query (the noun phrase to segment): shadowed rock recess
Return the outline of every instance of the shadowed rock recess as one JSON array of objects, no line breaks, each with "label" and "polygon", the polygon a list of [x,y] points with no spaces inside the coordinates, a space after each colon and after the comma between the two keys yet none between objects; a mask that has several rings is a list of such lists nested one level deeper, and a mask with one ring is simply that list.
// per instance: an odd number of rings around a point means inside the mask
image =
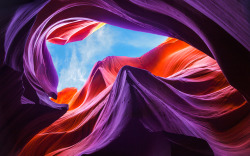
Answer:
[{"label": "shadowed rock recess", "polygon": [[[246,156],[250,154],[250,104],[250,26],[249,1],[223,0],[200,1],[194,0],[60,0],[10,0],[0,3],[0,132],[0,155],[20,155],[29,156],[52,155],[130,156],[201,155]],[[103,60],[96,63],[83,87],[79,91],[75,88],[65,88],[57,94],[58,77],[51,57],[46,45],[46,41],[63,45],[68,43],[82,40],[92,34],[106,23],[128,29],[161,35],[170,37],[165,41],[140,57],[135,58],[119,56],[109,56]]]}]

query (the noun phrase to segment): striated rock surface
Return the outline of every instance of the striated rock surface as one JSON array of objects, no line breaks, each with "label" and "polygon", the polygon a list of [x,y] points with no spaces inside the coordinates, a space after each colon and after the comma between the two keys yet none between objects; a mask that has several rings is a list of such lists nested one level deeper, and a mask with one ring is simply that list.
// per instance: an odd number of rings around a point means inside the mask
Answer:
[{"label": "striated rock surface", "polygon": [[249,105],[240,93],[227,82],[215,60],[189,45],[177,39],[168,38],[168,40],[139,58],[119,57],[114,56],[105,58],[104,60],[96,63],[86,83],[80,91],[76,92],[74,88],[66,88],[60,92],[57,101],[62,101],[66,99],[69,105],[69,111],[59,119],[32,138],[22,151],[20,155],[97,155],[179,155],[188,154],[186,153],[201,155],[243,155],[249,152],[249,148],[250,142],[248,138],[249,132]]},{"label": "striated rock surface", "polygon": [[[160,154],[182,155],[191,151],[197,155],[201,153],[223,155],[249,155],[249,119],[250,79],[250,27],[249,0],[212,0],[208,1],[184,0],[80,0],[9,0],[0,2],[0,130],[0,155],[35,154],[48,154],[59,153],[72,155],[89,154],[103,155],[111,152],[128,155],[154,155],[144,147],[152,147],[153,153],[166,147]],[[172,39],[139,58],[110,57],[96,64],[87,82],[80,91],[66,89],[55,101],[59,103],[68,102],[68,105],[55,103],[50,98],[57,98],[58,77],[49,52],[46,46],[46,41],[63,44],[83,39],[100,27],[105,23],[129,29],[173,37],[181,40]],[[137,142],[131,143],[127,136],[138,137]],[[39,141],[39,151],[33,142]],[[134,146],[146,143],[138,149]],[[39,140],[46,136],[47,142]],[[150,142],[157,142],[157,146],[153,146]],[[125,148],[130,145],[134,147]]]},{"label": "striated rock surface", "polygon": [[102,23],[93,21],[83,20],[76,21],[78,20],[70,19],[73,21],[68,20],[64,21],[61,22],[56,24],[56,28],[51,29],[51,30],[48,34],[47,41],[51,42],[52,43],[63,45],[68,43],[82,40],[92,33],[97,30],[104,25],[106,24]]}]

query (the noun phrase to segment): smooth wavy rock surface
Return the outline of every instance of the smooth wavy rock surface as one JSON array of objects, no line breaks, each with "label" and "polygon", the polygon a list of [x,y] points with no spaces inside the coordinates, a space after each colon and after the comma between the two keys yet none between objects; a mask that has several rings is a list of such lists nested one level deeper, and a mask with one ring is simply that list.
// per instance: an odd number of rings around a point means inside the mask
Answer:
[{"label": "smooth wavy rock surface", "polygon": [[[0,2],[0,133],[0,155],[13,155],[22,154],[31,155],[31,153],[50,154],[56,153],[67,154],[90,154],[103,155],[117,149],[120,155],[122,150],[125,155],[153,155],[158,151],[158,155],[171,152],[172,155],[182,155],[191,151],[198,153],[225,155],[249,155],[249,105],[246,101],[250,101],[250,29],[249,0],[212,0],[208,1],[186,0],[57,0],[8,0]],[[46,46],[46,41],[62,44],[83,39],[100,27],[104,23],[111,24],[119,27],[177,38],[183,41],[170,40],[139,58],[111,57],[97,63],[85,85],[79,92],[74,89],[66,89],[59,94],[57,100],[51,101],[50,97],[57,98],[58,77],[49,52]],[[171,45],[176,45],[168,50],[171,55],[160,51]],[[131,142],[129,136],[133,138],[138,136],[137,142]],[[33,142],[39,141],[39,151]],[[130,145],[137,148],[125,148]],[[68,104],[57,104],[64,102]],[[155,146],[149,144],[151,141]]]},{"label": "smooth wavy rock surface", "polygon": [[47,41],[51,42],[52,43],[63,45],[68,43],[82,40],[92,33],[97,30],[105,24],[103,23],[92,21],[84,20],[76,21],[72,19],[72,22],[68,21],[64,22],[62,22],[59,24],[57,24],[57,27],[53,29],[52,28],[50,33],[48,33]]},{"label": "smooth wavy rock surface", "polygon": [[[69,111],[59,119],[32,138],[19,155],[79,155],[86,154],[103,155],[107,154],[126,155],[155,155],[158,151],[160,155],[168,155],[176,153],[176,149],[173,148],[175,143],[184,147],[178,149],[178,152],[183,154],[187,151],[193,151],[193,153],[212,155],[243,155],[250,152],[248,148],[250,144],[249,137],[249,107],[247,103],[238,91],[228,84],[215,60],[187,44],[176,39],[169,38],[168,40],[141,57],[137,58],[121,57],[108,57],[102,61],[96,63],[86,83],[80,91],[76,92],[74,88],[68,88],[59,93],[57,101],[60,103],[66,99],[69,105]],[[144,135],[144,146],[148,146],[148,149],[140,148],[134,148],[132,142],[136,141],[141,142],[140,134]],[[197,138],[207,141],[208,145],[200,140],[203,144],[193,146],[198,141],[194,139]],[[117,142],[122,146],[127,145],[128,149],[115,146],[113,142]],[[135,137],[127,140],[123,137],[127,133]],[[185,150],[185,144],[188,140],[191,145]],[[155,147],[150,148],[155,143],[160,144]],[[168,149],[162,149],[158,147],[168,147]],[[190,137],[185,139],[184,135]],[[239,143],[238,138],[242,138]],[[138,137],[139,140],[133,140]],[[156,132],[151,134],[148,132]]]}]

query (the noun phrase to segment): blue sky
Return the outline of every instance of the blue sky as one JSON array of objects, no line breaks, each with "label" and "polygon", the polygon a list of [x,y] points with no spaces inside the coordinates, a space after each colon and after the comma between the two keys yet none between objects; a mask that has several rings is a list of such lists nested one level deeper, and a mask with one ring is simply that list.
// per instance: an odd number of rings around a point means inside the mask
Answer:
[{"label": "blue sky", "polygon": [[138,32],[121,28],[106,24],[106,25],[101,28],[82,41],[75,42],[64,45],[60,45],[54,44],[47,42],[47,46],[50,52],[56,69],[58,74],[59,79],[58,92],[64,88],[69,87],[75,87],[79,89],[83,86],[88,77],[90,73],[92,68],[96,62],[102,60],[108,56],[119,56],[138,57],[142,55],[155,47],[161,43],[166,40],[167,37],[142,32]]}]

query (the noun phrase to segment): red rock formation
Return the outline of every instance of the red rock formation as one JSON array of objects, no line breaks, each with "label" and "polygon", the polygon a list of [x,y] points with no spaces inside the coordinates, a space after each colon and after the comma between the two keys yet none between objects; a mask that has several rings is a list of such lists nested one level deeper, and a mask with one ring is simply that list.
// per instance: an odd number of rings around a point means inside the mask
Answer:
[{"label": "red rock formation", "polygon": [[67,21],[65,22],[66,23],[62,22],[59,24],[57,24],[56,28],[51,29],[51,34],[49,31],[48,35],[47,40],[48,41],[52,43],[63,45],[67,43],[78,41],[82,40],[95,31],[104,25],[104,23],[103,23],[92,21],[85,20],[75,21],[72,18],[72,22]]},{"label": "red rock formation", "polygon": [[[110,152],[120,154],[122,150],[127,155],[155,155],[161,153],[177,155],[211,154],[208,145],[204,144],[204,140],[208,142],[214,153],[218,155],[249,155],[249,103],[245,102],[250,100],[250,42],[249,1],[223,0],[198,1],[194,0],[72,0],[8,0],[0,2],[0,82],[0,155],[16,155],[23,149],[22,154],[33,154],[27,152],[50,153],[58,149],[62,150],[62,154],[70,154],[93,153],[99,155],[106,155]],[[182,40],[207,54],[207,56],[198,52],[190,52],[189,46],[170,55],[161,54],[165,61],[155,55],[147,54],[138,59],[114,57],[98,63],[92,72],[86,85],[74,95],[69,104],[70,110],[64,115],[68,108],[67,104],[55,104],[49,97],[57,98],[57,92],[58,78],[49,52],[46,46],[46,40],[51,39],[55,42],[56,37],[61,37],[60,42],[64,43],[84,38],[93,29],[90,25],[86,34],[78,30],[72,23],[76,24],[85,20],[102,22],[129,29],[168,36]],[[168,49],[173,44],[183,44],[178,41],[171,43],[161,47]],[[73,28],[64,34],[60,29],[69,27]],[[164,131],[164,135],[152,133],[159,130]],[[127,67],[121,68],[125,63],[137,68]],[[34,151],[39,147],[33,146],[35,141],[41,149]],[[57,27],[61,24],[65,23],[68,27]],[[223,74],[229,82],[234,88],[228,85]],[[138,138],[133,142],[129,141],[134,137]],[[159,65],[156,61],[162,61]],[[151,71],[153,75],[145,70]],[[216,60],[211,59],[208,55]]]},{"label": "red rock formation", "polygon": [[[128,150],[128,155],[146,155],[150,149],[153,155],[162,148],[136,149],[127,146],[136,140],[127,140],[127,145],[123,138],[129,129],[137,127],[139,131],[133,131],[128,133],[131,135],[138,135],[141,133],[145,134],[144,146],[151,146],[152,138],[158,145],[167,147],[171,144],[168,150],[163,151],[160,155],[164,155],[189,152],[207,155],[214,153],[216,155],[243,155],[249,151],[248,146],[250,142],[247,136],[250,129],[247,125],[249,107],[243,97],[227,82],[215,60],[189,45],[177,39],[169,38],[163,43],[149,52],[138,58],[120,57],[115,56],[106,58],[102,61],[96,63],[86,83],[76,94],[74,89],[67,89],[60,92],[57,101],[61,101],[68,97],[69,93],[74,95],[69,102],[69,111],[54,123],[39,133],[25,146],[20,155],[76,155],[96,153],[102,155],[106,154],[110,155],[114,154],[123,155],[124,150]],[[198,141],[194,138],[199,138],[206,141],[209,144],[203,149],[202,145],[193,145]],[[188,150],[180,149],[177,150],[172,147],[178,144],[184,147],[188,147]],[[167,133],[168,135],[160,134],[162,138],[166,138],[164,142],[157,136],[156,132]],[[120,145],[126,147],[114,146],[115,142],[120,142]],[[186,140],[183,136],[192,137]],[[148,135],[148,131],[155,132]],[[243,138],[240,142],[236,139]],[[212,151],[208,150],[210,145]],[[187,142],[192,145],[185,144]],[[177,134],[182,136],[175,136]],[[149,135],[156,135],[153,137]]]}]

